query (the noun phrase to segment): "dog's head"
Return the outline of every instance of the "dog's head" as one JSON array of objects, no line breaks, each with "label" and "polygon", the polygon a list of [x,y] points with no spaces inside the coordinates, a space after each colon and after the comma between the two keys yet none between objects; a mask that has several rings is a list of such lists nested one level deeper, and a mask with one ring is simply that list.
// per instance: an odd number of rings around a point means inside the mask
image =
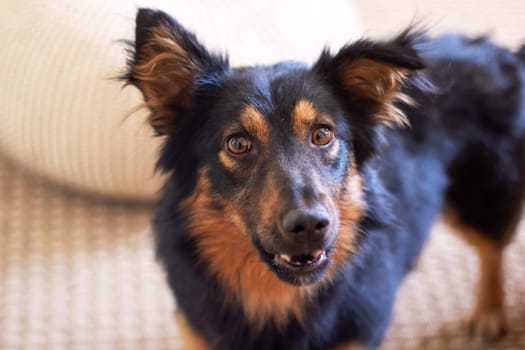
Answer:
[{"label": "dog's head", "polygon": [[322,278],[330,266],[347,261],[353,252],[357,227],[366,207],[360,170],[374,150],[378,131],[382,125],[404,123],[406,118],[395,105],[398,100],[408,101],[399,89],[415,70],[423,68],[423,63],[412,45],[416,36],[408,31],[387,42],[359,41],[344,47],[333,56],[326,50],[312,67],[293,62],[235,69],[230,67],[226,59],[208,52],[195,37],[169,16],[159,11],[140,10],[137,19],[136,39],[126,79],[143,92],[146,104],[151,112],[149,121],[157,134],[167,138],[159,163],[163,170],[171,172],[182,198],[180,206],[190,213],[190,230],[208,238],[202,249],[207,254],[215,254],[223,259],[253,259],[247,250],[257,251],[257,259],[266,262],[272,271],[284,281],[299,285],[312,283]]}]

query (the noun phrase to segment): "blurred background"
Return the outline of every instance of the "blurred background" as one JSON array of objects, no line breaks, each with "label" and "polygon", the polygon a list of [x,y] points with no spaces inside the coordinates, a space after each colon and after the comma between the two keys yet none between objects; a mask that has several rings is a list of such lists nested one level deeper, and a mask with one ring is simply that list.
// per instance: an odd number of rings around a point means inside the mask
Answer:
[{"label": "blurred background", "polygon": [[[176,307],[164,283],[164,277],[154,259],[148,227],[154,199],[163,179],[152,171],[160,139],[154,139],[144,121],[145,111],[133,112],[141,102],[138,92],[111,79],[122,71],[125,61],[123,46],[116,41],[133,37],[134,15],[139,6],[156,7],[168,11],[199,36],[211,48],[220,52],[228,51],[233,64],[271,63],[285,58],[313,62],[326,44],[334,50],[346,42],[364,35],[375,37],[391,36],[411,23],[421,23],[433,33],[460,31],[474,35],[489,34],[499,43],[515,49],[525,41],[525,2],[517,0],[445,0],[439,1],[389,0],[187,1],[94,0],[90,1],[58,0],[1,0],[0,5],[0,167],[0,349],[179,349],[178,333],[173,316]],[[464,319],[472,307],[477,270],[476,258],[472,251],[445,226],[438,221],[418,267],[403,283],[393,323],[382,349],[525,349],[525,235],[523,225],[505,257],[507,305],[511,326],[511,333],[499,343],[487,344],[469,338]]]}]

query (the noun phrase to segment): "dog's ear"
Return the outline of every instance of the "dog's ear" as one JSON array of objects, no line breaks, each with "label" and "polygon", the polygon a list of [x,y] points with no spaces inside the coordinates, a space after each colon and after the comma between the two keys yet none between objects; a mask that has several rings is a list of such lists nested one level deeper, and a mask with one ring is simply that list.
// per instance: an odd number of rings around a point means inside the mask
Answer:
[{"label": "dog's ear", "polygon": [[424,79],[413,74],[425,67],[424,61],[418,53],[415,46],[422,37],[422,33],[408,29],[390,41],[377,42],[364,39],[345,46],[334,55],[325,50],[313,67],[313,71],[332,87],[342,102],[350,118],[361,134],[356,136],[363,139],[360,151],[364,157],[372,153],[379,137],[376,125],[408,124],[408,122],[403,112],[395,103],[402,102],[409,104],[413,103],[410,97],[400,90],[410,82],[415,86],[427,84]]},{"label": "dog's ear", "polygon": [[217,76],[228,69],[227,59],[210,53],[200,44],[195,36],[184,28],[174,19],[162,11],[145,9],[139,9],[136,18],[136,34],[128,62],[128,72],[123,76],[126,82],[139,88],[144,96],[146,105],[151,111],[149,121],[157,135],[166,135],[171,133],[178,118],[192,106],[192,93],[199,84],[208,81],[214,81],[211,76]]},{"label": "dog's ear", "polygon": [[357,111],[366,113],[376,122],[389,124],[394,123],[407,123],[406,118],[401,111],[395,105],[396,101],[410,102],[410,98],[399,90],[416,71],[425,68],[424,62],[414,46],[421,37],[423,33],[407,29],[392,40],[383,42],[378,42],[367,40],[361,40],[343,47],[337,54],[331,55],[326,49],[312,69],[321,75],[331,84],[335,86],[338,93]]}]

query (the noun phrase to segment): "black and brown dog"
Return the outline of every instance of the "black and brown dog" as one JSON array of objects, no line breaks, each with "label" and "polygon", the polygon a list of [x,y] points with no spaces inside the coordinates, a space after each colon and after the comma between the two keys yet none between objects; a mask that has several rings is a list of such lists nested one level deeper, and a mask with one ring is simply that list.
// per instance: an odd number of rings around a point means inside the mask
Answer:
[{"label": "black and brown dog", "polygon": [[[153,218],[158,257],[167,271],[167,278],[178,303],[178,319],[187,349],[370,349],[378,346],[388,325],[398,286],[421,250],[433,220],[444,209],[481,255],[481,277],[472,325],[475,332],[492,338],[505,331],[501,264],[503,248],[511,238],[520,217],[524,190],[525,70],[523,55],[497,47],[484,38],[472,39],[452,35],[428,40],[409,29],[390,41],[361,40],[344,47],[333,56],[326,50],[312,67],[291,61],[268,66],[231,68],[225,57],[209,53],[189,31],[163,12],[143,9],[138,12],[135,38],[124,80],[140,89],[151,112],[149,121],[157,134],[166,137],[157,166],[169,175]],[[430,90],[428,80],[436,87]]]}]

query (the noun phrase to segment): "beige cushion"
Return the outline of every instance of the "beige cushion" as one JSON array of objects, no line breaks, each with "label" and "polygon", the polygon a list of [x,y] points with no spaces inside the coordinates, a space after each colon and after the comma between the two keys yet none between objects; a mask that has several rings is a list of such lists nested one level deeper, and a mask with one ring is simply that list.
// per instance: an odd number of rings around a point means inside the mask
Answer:
[{"label": "beige cushion", "polygon": [[138,92],[132,89],[121,90],[121,83],[109,79],[120,71],[124,61],[121,47],[112,41],[128,36],[132,29],[132,5],[127,11],[116,10],[113,1],[63,1],[7,0],[0,7],[0,41],[4,44],[0,61],[0,75],[3,87],[0,93],[0,149],[10,158],[30,171],[67,186],[87,191],[125,197],[146,198],[151,196],[159,186],[159,178],[152,173],[156,147],[147,128],[143,127],[143,116],[139,112],[128,119],[124,118],[140,100]]},{"label": "beige cushion", "polygon": [[343,0],[332,1],[327,12],[322,2],[281,1],[153,1],[95,0],[85,1],[63,0],[3,0],[0,6],[0,40],[2,47],[0,58],[0,151],[26,169],[53,181],[80,190],[117,197],[151,199],[163,181],[153,171],[159,140],[153,139],[149,128],[144,125],[145,111],[126,117],[141,101],[141,95],[133,88],[121,89],[121,83],[109,79],[123,69],[125,58],[122,45],[116,44],[115,40],[133,37],[134,17],[138,5],[143,5],[171,10],[182,23],[195,30],[212,47],[230,51],[233,63],[271,62],[285,57],[310,61],[317,56],[329,37],[336,46],[353,37],[357,32],[350,2]]},{"label": "beige cushion", "polygon": [[400,1],[382,0],[354,0],[354,4],[362,25],[365,34],[376,37],[388,35],[412,23],[418,24],[429,29],[432,34],[437,34],[445,32],[456,32],[467,33],[471,35],[489,35],[498,43],[515,48],[521,44],[525,43],[525,2],[518,0],[441,0],[437,1],[421,0],[404,0]]}]

